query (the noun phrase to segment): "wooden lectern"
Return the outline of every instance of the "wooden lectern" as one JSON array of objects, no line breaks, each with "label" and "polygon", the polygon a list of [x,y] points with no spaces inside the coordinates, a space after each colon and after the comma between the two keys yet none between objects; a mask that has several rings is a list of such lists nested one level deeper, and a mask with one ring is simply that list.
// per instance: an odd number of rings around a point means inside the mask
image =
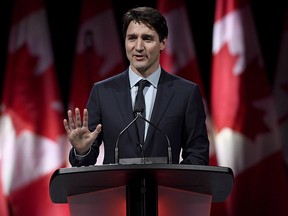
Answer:
[{"label": "wooden lectern", "polygon": [[50,194],[51,200],[55,203],[69,203],[71,216],[81,215],[82,216],[90,215],[113,216],[117,215],[122,216],[159,216],[198,215],[210,215],[211,202],[224,202],[232,190],[234,179],[232,170],[226,167],[194,165],[170,164],[133,164],[131,165],[107,165],[83,167],[62,168],[55,171],[50,180]]}]

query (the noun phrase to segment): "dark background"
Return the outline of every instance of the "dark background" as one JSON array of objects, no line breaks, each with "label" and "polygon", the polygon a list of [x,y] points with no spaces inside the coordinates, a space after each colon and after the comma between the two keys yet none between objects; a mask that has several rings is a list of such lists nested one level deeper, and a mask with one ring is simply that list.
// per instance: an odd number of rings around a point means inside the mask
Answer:
[{"label": "dark background", "polygon": [[[54,55],[57,76],[64,104],[67,105],[69,94],[71,73],[73,65],[73,60],[81,8],[81,0],[45,0],[44,2],[46,7]],[[252,11],[261,48],[269,79],[272,85],[275,72],[283,27],[285,14],[288,4],[288,0],[278,0],[276,1],[252,1]],[[215,5],[217,0],[186,0],[186,7],[194,40],[198,62],[208,101],[209,101],[210,81],[211,51],[212,49],[212,39]],[[0,4],[0,27],[1,31],[0,38],[0,95],[2,95],[2,88],[6,65],[7,46],[8,42],[13,1],[2,0]],[[119,32],[119,37],[121,37],[121,20],[122,16],[129,8],[137,6],[149,6],[156,7],[157,0],[113,0],[113,7]],[[123,55],[125,55],[124,48],[122,39]]]}]

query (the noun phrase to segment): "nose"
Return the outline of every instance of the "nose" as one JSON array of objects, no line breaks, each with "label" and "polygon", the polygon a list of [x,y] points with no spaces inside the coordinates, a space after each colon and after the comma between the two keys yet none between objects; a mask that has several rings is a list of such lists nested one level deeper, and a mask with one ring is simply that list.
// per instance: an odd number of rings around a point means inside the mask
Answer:
[{"label": "nose", "polygon": [[137,51],[142,51],[144,49],[143,46],[143,41],[140,39],[138,39],[136,43],[135,48]]}]

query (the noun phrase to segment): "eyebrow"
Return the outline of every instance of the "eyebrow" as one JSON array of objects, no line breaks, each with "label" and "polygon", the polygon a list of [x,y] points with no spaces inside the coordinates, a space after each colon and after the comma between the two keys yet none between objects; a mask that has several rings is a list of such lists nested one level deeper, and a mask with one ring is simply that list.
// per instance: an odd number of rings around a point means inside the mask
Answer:
[{"label": "eyebrow", "polygon": [[[139,36],[144,37],[149,37],[154,38],[155,36],[151,34],[144,34]],[[133,36],[134,37],[138,35],[134,33],[129,34],[125,35],[128,37],[132,37]]]}]

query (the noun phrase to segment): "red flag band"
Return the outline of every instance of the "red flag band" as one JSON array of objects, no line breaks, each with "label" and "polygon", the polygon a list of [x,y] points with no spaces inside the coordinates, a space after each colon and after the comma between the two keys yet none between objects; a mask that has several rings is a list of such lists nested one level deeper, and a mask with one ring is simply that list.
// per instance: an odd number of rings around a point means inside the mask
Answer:
[{"label": "red flag band", "polygon": [[32,216],[47,216],[56,215],[62,216],[69,213],[66,205],[56,205],[51,202],[49,194],[49,181],[52,173],[58,168],[66,166],[66,161],[68,156],[67,152],[68,147],[62,123],[63,115],[63,108],[59,93],[56,79],[45,9],[41,0],[34,1],[15,0],[13,9],[11,30],[9,40],[7,69],[5,78],[3,94],[2,113],[0,121],[0,142],[2,158],[1,174],[4,193],[8,197],[12,215],[17,216],[27,215]]},{"label": "red flag band", "polygon": [[274,102],[261,55],[252,18],[249,1],[231,0],[227,1],[219,0],[216,4],[216,8],[213,38],[213,56],[212,71],[211,104],[212,117],[217,133],[215,138],[217,157],[219,165],[227,166],[233,169],[235,177],[234,188],[222,211],[212,211],[212,215],[227,215],[231,216],[244,215],[288,215],[287,184],[283,161],[281,156],[282,150],[277,131]]}]

